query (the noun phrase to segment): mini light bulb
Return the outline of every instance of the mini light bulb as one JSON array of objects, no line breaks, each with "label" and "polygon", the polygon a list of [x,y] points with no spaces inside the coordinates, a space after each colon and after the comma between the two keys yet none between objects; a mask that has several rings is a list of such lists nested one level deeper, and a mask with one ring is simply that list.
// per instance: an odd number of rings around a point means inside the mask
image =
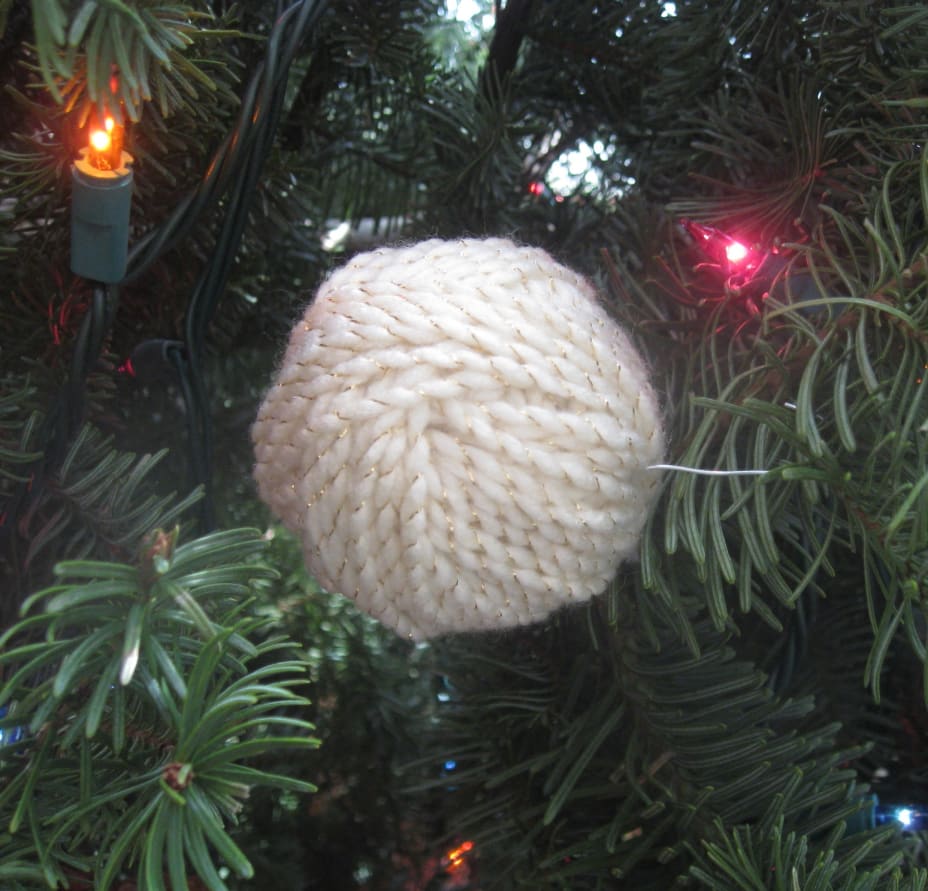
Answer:
[{"label": "mini light bulb", "polygon": [[119,159],[121,155],[121,140],[117,140],[117,132],[114,119],[110,116],[106,116],[102,128],[98,127],[91,130],[89,136],[89,143],[88,162],[98,170],[110,170],[119,166]]},{"label": "mini light bulb", "polygon": [[739,263],[747,258],[749,252],[747,247],[743,244],[737,241],[732,241],[726,246],[725,251],[727,259],[732,263]]},{"label": "mini light bulb", "polygon": [[[124,137],[123,127],[109,114],[94,120],[86,133],[87,144],[80,151],[72,166],[71,249],[71,269],[76,274],[94,281],[116,283],[124,277],[126,269],[133,180],[132,157],[123,149]],[[134,670],[134,665],[127,663],[123,666],[126,677]]]},{"label": "mini light bulb", "polygon": [[914,806],[908,805],[897,805],[889,804],[881,806],[874,795],[875,806],[873,811],[875,824],[893,823],[901,830],[913,832],[925,830],[925,818],[928,814]]},{"label": "mini light bulb", "polygon": [[461,868],[466,862],[466,855],[474,848],[474,841],[464,841],[461,845],[450,850],[445,856],[446,867],[449,872],[455,872]]},{"label": "mini light bulb", "polygon": [[112,141],[109,133],[103,130],[94,130],[90,136],[90,144],[93,149],[98,152],[106,152],[111,146]]}]

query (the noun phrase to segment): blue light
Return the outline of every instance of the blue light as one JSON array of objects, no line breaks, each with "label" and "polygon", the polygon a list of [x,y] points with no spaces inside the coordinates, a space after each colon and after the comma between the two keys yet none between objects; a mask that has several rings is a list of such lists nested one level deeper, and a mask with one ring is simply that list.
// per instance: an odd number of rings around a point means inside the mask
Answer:
[{"label": "blue light", "polygon": [[[24,736],[24,729],[19,726],[5,727],[0,727],[0,746],[17,744]],[[9,707],[5,705],[0,707],[0,718],[5,718],[9,713]]]},{"label": "blue light", "polygon": [[882,807],[877,807],[875,811],[875,823],[880,824],[893,823],[901,830],[911,832],[923,830],[924,826],[924,819],[928,814],[912,805],[887,805]]},{"label": "blue light", "polygon": [[444,764],[444,769],[447,771],[452,771],[456,769],[457,765],[456,760],[448,759]]}]

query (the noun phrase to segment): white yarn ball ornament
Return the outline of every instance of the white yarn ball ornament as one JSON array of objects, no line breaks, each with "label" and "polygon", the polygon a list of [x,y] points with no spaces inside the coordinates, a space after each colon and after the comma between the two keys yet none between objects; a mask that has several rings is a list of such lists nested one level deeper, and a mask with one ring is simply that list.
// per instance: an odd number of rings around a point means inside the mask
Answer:
[{"label": "white yarn ball ornament", "polygon": [[646,468],[662,459],[663,441],[658,405],[642,361],[627,337],[601,307],[592,285],[541,250],[500,239],[435,240],[358,255],[326,280],[292,333],[277,380],[265,398],[253,429],[258,494],[301,540],[308,567],[322,586],[353,598],[359,607],[403,635],[419,640],[449,632],[497,629],[535,622],[567,604],[585,601],[604,590],[622,561],[635,558],[642,527],[660,475]]}]

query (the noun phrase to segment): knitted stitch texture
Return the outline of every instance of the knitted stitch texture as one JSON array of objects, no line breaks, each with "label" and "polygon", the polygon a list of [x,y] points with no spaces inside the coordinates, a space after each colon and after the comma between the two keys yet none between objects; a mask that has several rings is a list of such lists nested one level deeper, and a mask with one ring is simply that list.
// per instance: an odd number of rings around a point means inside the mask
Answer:
[{"label": "knitted stitch texture", "polygon": [[277,380],[260,409],[253,431],[259,495],[302,540],[307,565],[323,587],[352,597],[359,607],[402,634],[419,640],[448,632],[501,628],[538,621],[568,603],[582,602],[605,590],[621,561],[633,558],[659,474],[645,468],[661,460],[664,448],[658,405],[639,354],[599,304],[590,283],[540,250],[499,239],[435,240],[358,255],[325,281],[291,336]]}]

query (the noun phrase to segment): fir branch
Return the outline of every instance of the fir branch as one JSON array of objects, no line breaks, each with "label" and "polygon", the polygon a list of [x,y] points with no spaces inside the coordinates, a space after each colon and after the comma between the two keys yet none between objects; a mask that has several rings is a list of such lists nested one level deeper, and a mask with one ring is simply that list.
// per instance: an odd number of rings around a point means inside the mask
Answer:
[{"label": "fir branch", "polygon": [[30,498],[27,510],[23,512],[20,532],[30,540],[23,564],[28,568],[53,541],[59,548],[67,537],[67,554],[75,559],[91,553],[108,556],[131,556],[143,537],[157,527],[170,525],[194,504],[200,495],[196,491],[178,502],[173,495],[157,495],[144,492],[149,484],[147,479],[165,456],[165,451],[140,457],[113,449],[113,436],[105,436],[88,424],[83,427],[69,448],[53,477],[45,479]]},{"label": "fir branch", "polygon": [[33,0],[37,58],[44,83],[58,103],[66,103],[69,109],[80,108],[80,117],[85,120],[92,109],[114,116],[120,124],[124,115],[131,121],[140,121],[146,101],[156,102],[163,117],[202,100],[201,90],[213,94],[218,88],[202,62],[189,59],[187,51],[197,40],[245,36],[225,27],[205,28],[199,23],[215,21],[211,14],[185,4],[144,3],[132,4],[116,0],[86,0],[75,10],[65,10],[59,0]]},{"label": "fir branch", "polygon": [[[582,622],[560,622],[558,639],[548,642],[532,632],[504,642],[506,661],[494,657],[494,645],[462,648],[449,644],[453,696],[442,718],[435,761],[453,757],[457,819],[454,826],[482,850],[490,887],[562,887],[612,887],[607,882],[635,875],[639,887],[664,888],[688,868],[699,848],[696,839],[715,836],[713,827],[758,822],[762,826],[782,825],[804,839],[814,857],[834,849],[852,867],[861,844],[883,871],[898,861],[897,840],[888,833],[842,839],[822,831],[866,807],[867,799],[848,768],[863,750],[839,750],[835,744],[836,725],[818,725],[801,734],[797,724],[815,708],[811,700],[776,700],[753,665],[736,660],[722,639],[704,624],[696,626],[702,657],[664,636],[660,653],[644,645],[632,609],[619,605],[620,625],[613,631],[591,624],[596,641],[583,641]],[[560,673],[546,654],[547,648],[572,655]],[[638,880],[650,870],[651,880]]]},{"label": "fir branch", "polygon": [[526,34],[534,0],[507,0],[499,5],[496,14],[496,22],[487,57],[480,75],[480,91],[491,104],[503,100],[501,88],[515,69],[519,58],[520,48]]},{"label": "fir branch", "polygon": [[[905,891],[922,891],[928,884],[928,871],[917,869],[907,874],[899,867],[899,857],[891,858],[880,866],[860,869],[860,860],[877,841],[878,836],[860,844],[855,852],[848,852],[842,857],[833,849],[812,851],[806,838],[794,832],[785,832],[782,819],[772,825],[726,827],[719,821],[716,827],[717,839],[706,843],[704,864],[691,868],[691,875],[699,881],[699,886],[716,891],[738,891],[768,888],[771,874],[779,887],[808,888],[812,887],[825,888],[835,891],[865,891],[877,887]],[[844,827],[836,834],[835,841],[839,841]],[[893,830],[884,830],[883,835],[888,835]]]},{"label": "fir branch", "polygon": [[25,482],[24,468],[36,461],[40,456],[33,446],[39,418],[37,414],[22,410],[32,399],[36,390],[27,381],[16,390],[15,381],[11,380],[9,391],[0,396],[0,492],[9,497],[11,484]]},{"label": "fir branch", "polygon": [[[311,725],[297,714],[309,703],[293,689],[303,683],[304,663],[281,658],[282,639],[270,638],[254,646],[247,640],[269,630],[268,620],[245,616],[242,600],[274,572],[253,559],[265,544],[254,532],[238,529],[175,546],[175,536],[156,537],[137,565],[76,561],[59,567],[64,582],[31,598],[25,609],[41,603],[46,609],[8,630],[2,640],[3,702],[16,704],[14,719],[28,731],[21,740],[0,750],[0,771],[7,781],[0,795],[0,809],[15,835],[28,825],[44,845],[37,858],[46,875],[60,880],[75,857],[84,857],[85,872],[100,888],[109,888],[130,861],[135,863],[141,888],[164,889],[167,875],[174,887],[184,887],[188,868],[214,891],[227,889],[214,864],[217,854],[237,875],[251,875],[251,864],[227,834],[252,786],[271,785],[302,794],[315,789],[307,782],[247,766],[245,762],[268,753],[308,750],[317,745]],[[23,856],[0,864],[13,877]]]}]

